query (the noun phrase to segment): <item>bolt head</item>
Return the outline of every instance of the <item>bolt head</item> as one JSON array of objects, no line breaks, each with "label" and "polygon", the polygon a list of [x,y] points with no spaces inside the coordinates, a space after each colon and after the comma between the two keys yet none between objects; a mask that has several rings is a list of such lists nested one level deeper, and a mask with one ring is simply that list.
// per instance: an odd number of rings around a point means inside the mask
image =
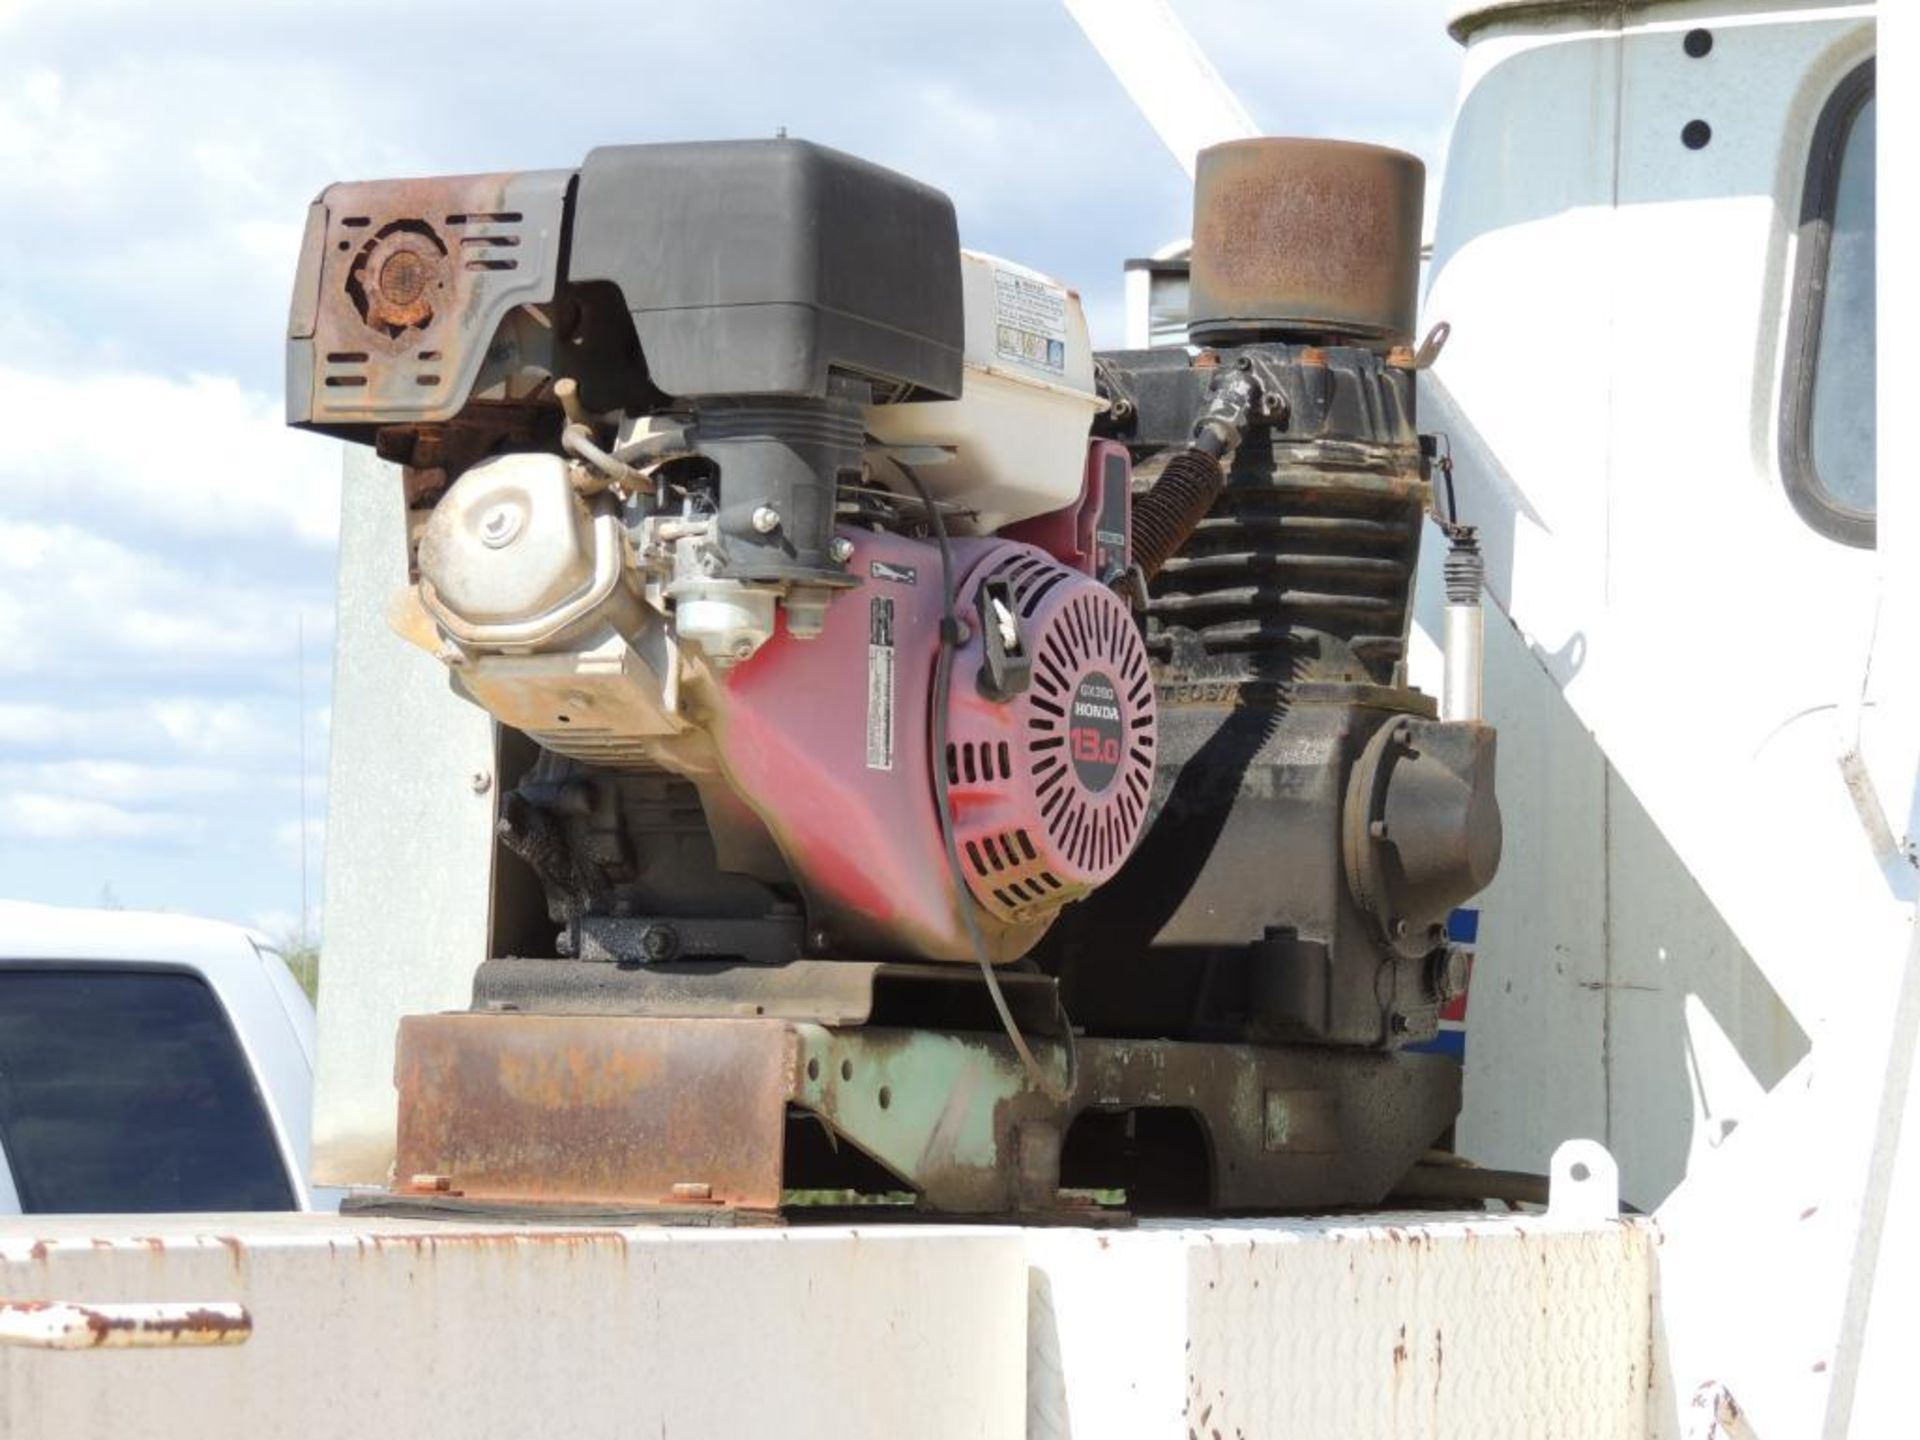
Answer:
[{"label": "bolt head", "polygon": [[837,563],[844,564],[852,558],[855,547],[854,542],[843,536],[834,538],[830,546],[830,553],[833,560]]},{"label": "bolt head", "polygon": [[781,526],[781,517],[778,511],[770,505],[760,505],[752,512],[751,523],[754,530],[761,534],[770,534]]},{"label": "bolt head", "polygon": [[663,962],[672,958],[678,952],[678,936],[671,927],[663,925],[650,925],[641,934],[639,942],[642,953],[649,962]]},{"label": "bolt head", "polygon": [[501,549],[513,544],[523,529],[525,517],[522,508],[512,503],[503,502],[494,505],[484,512],[479,521],[479,532],[482,543],[489,548]]},{"label": "bolt head", "polygon": [[470,778],[470,785],[474,794],[479,795],[487,793],[492,784],[492,777],[485,771],[475,771]]}]

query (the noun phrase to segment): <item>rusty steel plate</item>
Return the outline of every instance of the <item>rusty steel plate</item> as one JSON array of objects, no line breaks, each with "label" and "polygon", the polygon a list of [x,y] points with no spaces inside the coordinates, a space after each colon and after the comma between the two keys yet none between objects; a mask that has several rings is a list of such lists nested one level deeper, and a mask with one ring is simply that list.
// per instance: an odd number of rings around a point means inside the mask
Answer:
[{"label": "rusty steel plate", "polygon": [[554,297],[569,170],[342,183],[329,187],[310,208],[288,324],[288,422],[332,426],[448,420],[462,409],[502,319],[517,305],[547,302]]},{"label": "rusty steel plate", "polygon": [[1408,344],[1415,325],[1425,166],[1411,154],[1376,146],[1325,140],[1264,138],[1222,143],[1198,153],[1190,276],[1189,328],[1195,344],[1234,343],[1258,337],[1347,337],[1394,344]]},{"label": "rusty steel plate", "polygon": [[645,1019],[627,1017],[451,1014],[402,1019],[395,1062],[399,1099],[395,1188],[478,1200],[673,1207],[708,1205],[771,1210],[780,1205],[786,1104],[797,1084],[798,1044],[790,1027],[778,1021]]}]

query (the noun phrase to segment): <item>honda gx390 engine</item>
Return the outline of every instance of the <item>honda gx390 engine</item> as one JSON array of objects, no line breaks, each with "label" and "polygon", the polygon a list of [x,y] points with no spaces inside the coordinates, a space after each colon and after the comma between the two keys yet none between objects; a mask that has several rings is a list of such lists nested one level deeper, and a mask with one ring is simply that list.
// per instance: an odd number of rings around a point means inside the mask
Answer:
[{"label": "honda gx390 engine", "polygon": [[1498,863],[1492,733],[1471,713],[1445,720],[1404,678],[1410,595],[1430,489],[1414,416],[1412,313],[1422,170],[1410,156],[1329,142],[1252,141],[1205,151],[1197,194],[1188,347],[1094,355],[1076,293],[1021,265],[960,249],[951,202],[934,189],[820,146],[787,140],[601,148],[576,170],[332,186],[311,209],[289,331],[289,419],[367,445],[403,468],[411,581],[394,618],[499,725],[493,954],[478,956],[471,1011],[406,1018],[398,1040],[398,1188],[427,1202],[770,1211],[808,1195],[905,1198],[949,1214],[1107,1203],[1244,1210],[1377,1201],[1454,1120],[1461,1077],[1447,1057],[1409,1053],[1465,982],[1444,923]]}]

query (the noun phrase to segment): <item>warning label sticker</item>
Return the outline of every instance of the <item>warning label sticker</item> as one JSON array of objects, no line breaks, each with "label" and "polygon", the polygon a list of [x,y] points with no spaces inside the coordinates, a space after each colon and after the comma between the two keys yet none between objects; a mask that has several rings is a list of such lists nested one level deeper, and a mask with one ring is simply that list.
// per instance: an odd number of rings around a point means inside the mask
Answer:
[{"label": "warning label sticker", "polygon": [[866,732],[867,768],[889,772],[893,768],[895,699],[895,602],[892,598],[875,596],[870,602],[870,630]]},{"label": "warning label sticker", "polygon": [[995,354],[1057,372],[1064,372],[1068,293],[1065,289],[1042,280],[1001,269],[995,269]]}]

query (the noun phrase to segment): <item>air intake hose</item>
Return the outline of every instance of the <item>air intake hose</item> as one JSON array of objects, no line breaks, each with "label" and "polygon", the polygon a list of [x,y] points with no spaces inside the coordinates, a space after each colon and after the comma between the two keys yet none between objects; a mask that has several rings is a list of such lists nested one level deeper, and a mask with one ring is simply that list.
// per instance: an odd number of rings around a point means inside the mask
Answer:
[{"label": "air intake hose", "polygon": [[1150,580],[1180,550],[1220,496],[1227,476],[1223,460],[1237,448],[1254,411],[1259,390],[1244,360],[1236,368],[1222,371],[1210,389],[1207,405],[1194,425],[1192,442],[1167,462],[1154,486],[1134,502],[1131,529],[1133,559],[1144,577]]},{"label": "air intake hose", "polygon": [[1178,552],[1213,505],[1225,486],[1225,470],[1217,457],[1193,447],[1181,451],[1168,461],[1152,488],[1134,502],[1131,527],[1133,559],[1147,579],[1152,579],[1168,559]]}]

